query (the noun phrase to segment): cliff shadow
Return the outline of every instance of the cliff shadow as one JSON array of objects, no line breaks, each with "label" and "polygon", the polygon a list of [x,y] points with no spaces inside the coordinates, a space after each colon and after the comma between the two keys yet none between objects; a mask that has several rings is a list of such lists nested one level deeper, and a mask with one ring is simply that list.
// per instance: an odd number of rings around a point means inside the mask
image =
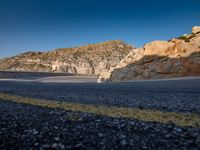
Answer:
[{"label": "cliff shadow", "polygon": [[173,58],[165,56],[151,55],[145,56],[143,57],[139,60],[129,64],[124,67],[120,68],[116,68],[111,72],[110,81],[113,82],[131,80],[143,80],[152,79],[173,78],[177,77],[196,76],[200,76],[200,52],[194,52],[189,55],[189,56],[185,57],[177,56],[177,58]]}]

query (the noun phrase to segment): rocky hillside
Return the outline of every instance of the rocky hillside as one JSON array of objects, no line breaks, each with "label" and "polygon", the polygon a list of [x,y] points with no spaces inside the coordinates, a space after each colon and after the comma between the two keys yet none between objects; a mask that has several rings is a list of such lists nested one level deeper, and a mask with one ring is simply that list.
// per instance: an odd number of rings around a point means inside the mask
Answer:
[{"label": "rocky hillside", "polygon": [[196,26],[193,29],[191,34],[186,34],[180,37],[173,39],[169,41],[155,41],[145,45],[142,48],[134,49],[123,59],[121,61],[115,68],[112,68],[108,71],[101,73],[99,77],[98,82],[112,82],[132,80],[152,79],[169,78],[177,77],[194,76],[200,76],[200,27]]},{"label": "rocky hillside", "polygon": [[121,59],[125,57],[133,48],[129,45],[121,41],[113,40],[114,41],[109,41],[97,44],[92,44],[84,46],[72,48],[65,48],[59,49],[49,52],[29,52],[18,55],[13,57],[0,60],[0,70],[19,71],[24,71],[45,72],[65,72],[69,73],[90,74],[98,74],[103,71],[107,71],[113,67],[115,67],[117,63],[119,63]]}]

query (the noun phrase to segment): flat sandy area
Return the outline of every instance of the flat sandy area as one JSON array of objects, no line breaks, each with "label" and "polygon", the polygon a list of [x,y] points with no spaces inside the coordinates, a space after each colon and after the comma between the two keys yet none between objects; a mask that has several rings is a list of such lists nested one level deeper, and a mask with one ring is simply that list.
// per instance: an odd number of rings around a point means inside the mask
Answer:
[{"label": "flat sandy area", "polygon": [[[31,82],[36,82],[49,83],[53,82],[51,83],[97,83],[98,76],[89,76],[77,75],[75,76],[58,76],[40,77],[26,77],[5,79],[0,79],[0,81],[14,81]],[[180,77],[176,78],[160,79],[142,80],[138,80],[124,81],[121,82],[141,82],[158,81],[169,81],[182,80],[199,79],[200,79],[200,77],[199,76],[195,76],[193,77]]]},{"label": "flat sandy area", "polygon": [[52,76],[48,77],[31,77],[25,78],[9,79],[0,79],[0,81],[15,81],[32,82],[42,82],[47,83],[47,82],[64,83],[96,83],[97,81],[97,77],[93,76]]}]

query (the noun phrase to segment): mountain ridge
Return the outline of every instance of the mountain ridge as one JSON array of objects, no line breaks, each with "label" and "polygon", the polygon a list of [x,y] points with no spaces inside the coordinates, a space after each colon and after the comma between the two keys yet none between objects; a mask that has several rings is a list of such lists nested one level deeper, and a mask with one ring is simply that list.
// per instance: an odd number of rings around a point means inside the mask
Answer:
[{"label": "mountain ridge", "polygon": [[120,40],[113,40],[94,44],[88,44],[84,46],[67,48],[61,48],[46,52],[37,52],[31,51],[19,54],[18,55],[3,59],[0,60],[0,69],[7,71],[27,71],[50,72],[64,72],[68,73],[91,74],[99,74],[103,70],[108,70],[116,65],[123,57],[130,52],[133,48],[132,46]]}]

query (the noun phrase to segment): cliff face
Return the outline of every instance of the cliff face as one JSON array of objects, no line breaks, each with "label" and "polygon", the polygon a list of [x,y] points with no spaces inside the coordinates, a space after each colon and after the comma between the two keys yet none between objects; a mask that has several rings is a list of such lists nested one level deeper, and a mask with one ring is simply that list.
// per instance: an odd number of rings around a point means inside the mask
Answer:
[{"label": "cliff face", "polygon": [[155,41],[148,44],[144,45],[144,47],[138,49],[134,49],[123,59],[121,61],[115,68],[111,68],[109,71],[103,72],[99,75],[98,82],[112,82],[132,80],[152,79],[169,78],[175,77],[194,76],[200,76],[200,27],[194,27],[192,34],[184,35],[178,38],[175,38],[169,41]]},{"label": "cliff face", "polygon": [[113,67],[133,49],[130,45],[124,43],[121,41],[116,40],[112,41],[109,41],[97,44],[93,44],[79,47],[71,48],[64,48],[55,50],[51,52],[29,52],[18,55],[13,57],[0,60],[0,70],[19,71],[24,71],[47,72],[65,72],[69,73],[90,74],[98,74],[103,71],[107,71]]}]

